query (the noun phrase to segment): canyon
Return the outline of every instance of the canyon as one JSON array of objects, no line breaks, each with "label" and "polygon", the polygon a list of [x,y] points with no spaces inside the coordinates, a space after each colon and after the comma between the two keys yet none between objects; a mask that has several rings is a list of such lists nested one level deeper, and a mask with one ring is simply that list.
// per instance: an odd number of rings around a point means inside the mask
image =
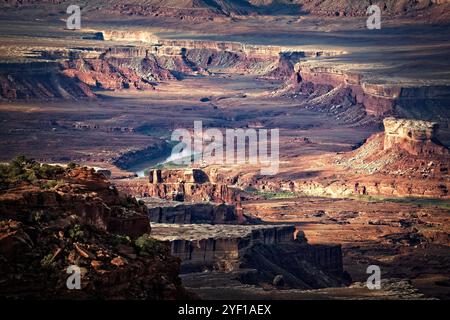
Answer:
[{"label": "canyon", "polygon": [[[349,90],[349,95],[355,105],[361,105],[367,115],[380,116],[394,114],[401,116],[413,114],[426,119],[442,119],[441,115],[450,100],[449,86],[445,84],[435,84],[425,80],[423,84],[411,83],[412,79],[403,79],[404,85],[396,83],[379,83],[379,78],[374,82],[361,72],[349,70],[344,67],[331,67],[327,61],[322,61],[323,57],[330,58],[348,54],[345,50],[327,51],[304,50],[301,46],[274,46],[245,44],[230,41],[226,42],[197,40],[173,40],[161,39],[153,33],[136,31],[112,31],[106,30],[84,35],[85,39],[100,39],[95,43],[90,43],[95,47],[75,48],[28,48],[36,57],[22,64],[3,64],[1,79],[1,98],[9,100],[21,99],[84,98],[95,98],[94,90],[118,90],[123,89],[154,90],[157,83],[193,75],[206,75],[212,72],[250,74],[263,77],[287,80],[285,87],[278,91],[283,94],[304,95],[314,92],[329,92],[333,89]],[[420,113],[425,103],[427,107],[427,114]],[[119,43],[114,47],[107,46],[114,43]],[[131,47],[124,43],[135,43]]]},{"label": "canyon", "polygon": [[261,180],[257,174],[250,173],[238,184],[244,189],[250,187],[263,191],[287,191],[312,196],[329,196],[338,198],[352,196],[397,197],[425,197],[437,199],[448,199],[449,178],[448,173],[448,163],[450,163],[449,149],[436,139],[436,135],[438,124],[431,122],[391,118],[384,118],[385,133],[378,133],[368,138],[363,145],[351,152],[308,157],[310,165],[301,167],[304,172],[317,170],[321,173],[311,177],[306,174],[300,179],[292,179],[288,181],[278,178]]},{"label": "canyon", "polygon": [[[0,4],[0,149],[0,227],[0,296],[9,298],[76,299],[392,299],[450,298],[449,247],[450,80],[449,1],[396,1],[311,0],[279,1],[87,1],[81,5],[82,29],[69,31],[66,27],[68,1],[5,1]],[[258,164],[207,164],[179,165],[172,160],[172,134],[176,128],[194,132],[194,121],[202,121],[204,129],[279,129],[279,171],[274,175],[261,175]],[[67,262],[81,266],[84,289],[76,293],[64,289]],[[370,291],[365,285],[368,265],[381,266],[382,290]],[[373,4],[381,5],[382,29],[366,29],[366,8]]]},{"label": "canyon", "polygon": [[238,274],[243,283],[258,284],[266,283],[273,284],[277,278],[283,279],[283,286],[287,288],[312,289],[327,287],[339,287],[349,282],[348,277],[343,272],[341,251],[339,246],[313,245],[308,245],[304,239],[294,240],[294,227],[287,225],[267,226],[261,225],[227,226],[154,224],[154,238],[163,241],[169,241],[171,245],[171,253],[182,259],[181,268],[183,274],[210,270],[213,279],[216,272],[221,272]]}]

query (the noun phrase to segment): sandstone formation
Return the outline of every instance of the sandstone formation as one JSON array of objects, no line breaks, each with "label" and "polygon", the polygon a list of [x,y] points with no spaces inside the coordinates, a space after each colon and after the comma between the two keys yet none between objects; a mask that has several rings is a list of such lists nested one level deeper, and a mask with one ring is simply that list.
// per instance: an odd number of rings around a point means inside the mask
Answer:
[{"label": "sandstone formation", "polygon": [[[80,224],[66,216],[62,216],[54,221],[42,222],[31,222],[16,218],[7,220],[2,216],[0,223],[0,255],[2,259],[0,266],[1,273],[0,296],[10,299],[150,299],[186,299],[194,297],[183,289],[179,277],[179,259],[172,257],[167,247],[162,244],[154,244],[155,240],[131,241],[125,238]],[[66,285],[68,275],[65,270],[71,265],[76,265],[81,268],[81,290],[69,290]],[[152,246],[142,246],[143,241],[152,242]]]},{"label": "sandstone formation", "polygon": [[22,184],[2,194],[0,198],[0,213],[6,218],[13,218],[18,215],[26,217],[35,212],[58,214],[63,211],[74,215],[76,221],[84,225],[89,225],[101,230],[135,237],[150,232],[150,223],[145,206],[137,202],[134,198],[121,194],[106,180],[102,174],[95,173],[93,169],[79,168],[67,172],[63,171],[54,176],[48,177],[45,186],[54,184],[55,188],[43,189],[38,185],[30,184]]},{"label": "sandstone formation", "polygon": [[197,183],[201,184],[204,183],[209,182],[209,178],[202,170],[198,169],[174,170],[165,170],[155,169],[149,171],[149,182],[154,184],[163,183]]},{"label": "sandstone formation", "polygon": [[272,72],[278,67],[280,47],[243,45],[239,43],[206,41],[181,41],[159,40],[150,35],[132,31],[102,31],[101,39],[117,41],[116,37],[130,41],[152,42],[145,46],[124,46],[89,48],[82,48],[63,50],[48,48],[41,51],[41,58],[49,61],[43,62],[36,59],[17,64],[5,63],[0,66],[0,75],[1,97],[8,100],[25,99],[50,99],[61,98],[66,99],[89,98],[96,97],[92,90],[121,90],[125,89],[146,90],[154,89],[157,82],[180,79],[187,75],[208,74],[207,69],[227,70],[229,72],[239,73],[243,72],[263,75]]},{"label": "sandstone formation", "polygon": [[132,88],[140,90],[153,88],[149,81],[136,74],[132,69],[120,66],[121,61],[116,61],[96,59],[82,59],[71,61],[64,66],[63,74],[70,78],[75,78],[84,83],[94,88],[109,90],[115,90]]},{"label": "sandstone formation", "polygon": [[448,207],[448,201],[423,199],[397,199],[369,198],[364,201],[356,199],[338,199],[319,197],[298,196],[287,199],[255,200],[242,203],[247,215],[268,223],[295,224],[306,236],[309,244],[338,244],[342,246],[344,269],[350,274],[353,281],[365,282],[367,278],[366,267],[372,264],[379,265],[382,271],[382,279],[395,278],[408,279],[409,283],[430,296],[448,299],[450,292],[449,287],[440,285],[450,278],[449,270],[450,260],[448,253],[450,238]]},{"label": "sandstone formation", "polygon": [[[398,84],[382,84],[372,83],[361,74],[353,71],[347,71],[333,67],[323,66],[318,66],[317,63],[305,62],[298,62],[295,66],[295,71],[290,81],[289,89],[302,94],[309,94],[315,91],[329,91],[334,88],[342,87],[350,90],[351,95],[356,103],[363,105],[367,114],[377,116],[408,112],[418,113],[427,118],[436,117],[440,110],[436,105],[442,106],[449,102],[449,87],[436,85],[430,86],[422,86],[418,87]],[[423,104],[427,105],[429,114],[423,114]]]},{"label": "sandstone formation", "polygon": [[383,120],[385,130],[383,150],[398,146],[412,154],[425,156],[430,155],[444,155],[449,153],[449,150],[440,144],[437,140],[438,123],[417,120],[386,118]]},{"label": "sandstone formation", "polygon": [[[1,172],[0,211],[0,295],[5,298],[64,299],[183,299],[191,297],[183,288],[178,277],[179,267],[179,260],[171,256],[166,246],[148,237],[150,227],[146,207],[132,198],[120,195],[101,175],[84,168],[66,169],[44,165],[22,159],[18,159],[10,165],[2,165]],[[81,290],[69,290],[66,284],[67,276],[66,269],[72,265],[78,266],[81,271]]]},{"label": "sandstone formation", "polygon": [[58,64],[52,63],[27,63],[25,64],[2,64],[0,67],[0,85],[1,89],[0,96],[3,99],[8,100],[25,99],[23,100],[36,99],[47,99],[58,98],[62,99],[79,98],[93,98],[95,95],[90,87],[81,81],[75,80],[60,73]]},{"label": "sandstone formation", "polygon": [[[282,275],[286,286],[298,288],[318,288],[330,286],[339,286],[348,283],[348,278],[342,268],[342,254],[339,246],[317,246],[309,245],[301,232],[297,231],[293,225],[240,225],[243,221],[242,215],[237,213],[233,205],[206,203],[186,203],[190,201],[201,202],[192,193],[185,198],[168,194],[150,194],[154,197],[168,198],[172,201],[146,197],[140,199],[147,205],[152,225],[152,237],[170,243],[172,255],[182,259],[182,273],[189,273],[204,270],[217,270],[221,272],[240,273],[243,282],[249,281],[260,284],[271,283],[276,276]],[[178,190],[191,190],[190,186],[201,189],[204,194],[210,196],[210,177],[201,169],[154,169],[149,172],[148,182],[143,179],[133,179],[126,181],[116,180],[119,189],[124,190],[124,186],[130,190],[130,184],[134,183],[141,192],[163,191],[172,190],[170,186],[177,186]],[[157,190],[148,186],[158,186]],[[186,202],[178,202],[172,200],[183,200]]]},{"label": "sandstone formation", "polygon": [[190,202],[212,202],[236,204],[239,209],[240,197],[239,190],[231,187],[226,184],[210,182],[207,174],[200,169],[155,169],[149,171],[149,177],[147,181],[144,179],[135,179],[117,180],[114,182],[118,189],[136,196],[143,197],[147,196],[167,199],[170,200]]},{"label": "sandstone formation", "polygon": [[351,165],[353,169],[359,170],[361,169],[373,174],[380,173],[395,176],[408,175],[410,179],[417,178],[424,180],[439,180],[444,187],[448,182],[448,167],[450,156],[449,149],[441,144],[436,137],[438,127],[437,123],[415,120],[406,119],[384,118],[384,133],[375,135],[367,140],[367,142],[350,154],[342,158],[344,161],[337,160],[343,165]]},{"label": "sandstone formation", "polygon": [[165,200],[154,198],[145,197],[138,199],[144,202],[148,209],[149,217],[151,222],[160,223],[190,224],[195,223],[222,224],[236,224],[242,222],[242,217],[237,213],[234,205],[211,203],[188,203]]},{"label": "sandstone formation", "polygon": [[[387,81],[374,81],[365,74],[356,70],[350,70],[321,61],[323,57],[346,54],[344,51],[334,50],[325,51],[283,46],[257,45],[228,41],[219,41],[172,39],[161,39],[150,32],[126,30],[105,30],[92,35],[100,39],[98,47],[64,48],[38,48],[34,50],[21,48],[32,57],[38,52],[40,56],[34,59],[24,55],[25,62],[17,63],[3,63],[0,67],[0,97],[5,100],[28,99],[74,99],[95,97],[95,92],[102,90],[153,90],[161,82],[184,78],[193,75],[214,75],[214,73],[247,74],[262,78],[288,81],[277,93],[302,97],[304,105],[311,107],[317,104],[317,99],[327,99],[330,95],[334,95],[334,106],[341,106],[339,118],[347,117],[360,126],[374,120],[363,119],[368,116],[377,117],[394,114],[402,116],[412,114],[424,119],[437,119],[446,125],[449,125],[441,113],[446,111],[445,106],[450,102],[449,85],[425,84],[412,85],[407,82],[391,83]],[[129,46],[120,45],[123,40],[133,44]]]},{"label": "sandstone formation", "polygon": [[[191,297],[182,287],[178,274],[203,297],[224,298],[395,298],[423,297],[415,288],[431,297],[450,298],[448,193],[449,188],[450,94],[448,30],[449,0],[194,0],[134,0],[88,1],[82,4],[82,29],[71,31],[66,23],[68,0],[5,0],[0,11],[0,137],[1,160],[7,161],[22,153],[44,162],[65,163],[64,167],[44,165],[21,157],[8,164],[0,164],[0,295],[10,298],[185,299]],[[259,165],[231,163],[180,168],[170,161],[170,133],[177,128],[189,128],[200,119],[206,129],[280,129],[279,171],[273,176],[261,175]],[[363,288],[368,264],[381,265],[384,288],[375,294]],[[66,267],[74,264],[81,267],[83,292],[65,290]],[[366,28],[367,6],[376,4],[382,10],[382,29]],[[70,162],[97,168],[97,172]],[[342,289],[352,281],[362,282]]]},{"label": "sandstone formation", "polygon": [[327,187],[338,193],[346,189],[349,194],[384,196],[407,196],[412,197],[449,198],[449,173],[450,153],[447,147],[443,146],[435,137],[439,126],[435,123],[415,120],[388,118],[384,119],[385,133],[377,134],[368,139],[361,147],[345,156],[338,156],[336,162],[351,172],[353,176],[344,184]]},{"label": "sandstone formation", "polygon": [[[336,198],[340,198],[352,196],[399,197],[417,197],[449,199],[450,180],[449,175],[450,152],[447,147],[441,144],[436,138],[438,127],[436,123],[419,120],[385,118],[385,132],[375,134],[370,137],[354,151],[336,154],[331,154],[326,157],[313,158],[311,166],[300,179],[291,179],[285,180],[276,177],[272,179],[262,179],[256,174],[249,174],[241,177],[234,183],[244,189],[253,188],[262,193],[288,192],[313,196],[330,196]],[[254,199],[257,195],[241,193],[241,198]],[[321,173],[314,177],[309,177],[307,171],[316,170]],[[217,175],[219,183],[221,175]]]},{"label": "sandstone formation", "polygon": [[121,41],[132,42],[136,41],[141,42],[153,44],[158,43],[159,38],[154,34],[150,32],[142,31],[136,32],[117,30],[105,30],[98,33],[99,39],[106,41]]},{"label": "sandstone formation", "polygon": [[394,16],[398,17],[405,16],[411,16],[413,17],[419,15],[428,17],[435,21],[440,21],[448,19],[448,15],[446,15],[446,11],[448,11],[449,3],[447,0],[428,0],[414,1],[410,0],[404,1],[397,1],[393,0],[385,1],[371,1],[367,0],[363,1],[359,0],[345,0],[333,1],[329,0],[321,1],[309,1],[299,0],[298,3],[302,4],[302,8],[314,15],[327,16],[347,17],[352,16],[365,16],[368,7],[374,4],[378,5],[382,11],[381,11],[384,16]]},{"label": "sandstone formation", "polygon": [[[255,283],[269,282],[278,275],[282,274],[288,286],[299,288],[317,288],[329,286],[340,286],[348,281],[343,271],[342,264],[342,256],[340,246],[309,246],[304,239],[294,240],[295,227],[291,225],[278,225],[274,226],[260,225],[233,225],[177,224],[153,224],[153,236],[158,240],[170,242],[172,254],[181,258],[183,272],[191,272],[205,270],[218,270],[222,272],[238,272],[242,270],[253,275]],[[248,269],[257,270],[256,274]]]}]

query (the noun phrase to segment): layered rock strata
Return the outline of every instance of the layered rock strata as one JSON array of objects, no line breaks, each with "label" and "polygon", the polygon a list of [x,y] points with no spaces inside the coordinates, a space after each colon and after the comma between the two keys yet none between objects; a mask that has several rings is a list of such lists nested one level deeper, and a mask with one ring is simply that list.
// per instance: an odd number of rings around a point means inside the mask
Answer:
[{"label": "layered rock strata", "polygon": [[[445,119],[442,115],[450,101],[450,87],[445,85],[415,85],[386,83],[369,79],[361,73],[330,66],[326,61],[318,60],[324,57],[343,54],[345,52],[333,51],[307,50],[277,46],[251,45],[235,42],[192,40],[173,40],[161,39],[149,32],[130,30],[106,30],[94,34],[104,41],[98,47],[62,49],[52,48],[31,50],[30,55],[40,54],[37,59],[26,58],[26,63],[5,63],[0,66],[0,97],[10,100],[21,99],[90,98],[95,97],[95,90],[153,90],[158,82],[173,80],[195,75],[209,75],[215,72],[234,74],[247,74],[279,80],[289,79],[287,87],[293,92],[308,96],[313,92],[329,91],[336,88],[348,89],[355,105],[362,105],[367,115],[378,116],[393,114],[402,115],[412,114],[422,119]],[[117,45],[118,41],[127,41],[134,44],[129,46]]]},{"label": "layered rock strata", "polygon": [[314,196],[329,196],[339,198],[353,196],[406,197],[420,197],[444,199],[449,199],[450,179],[449,175],[450,153],[449,149],[437,140],[438,127],[436,123],[419,120],[405,119],[397,119],[389,117],[384,120],[385,132],[377,133],[368,138],[363,144],[353,151],[339,154],[330,155],[314,160],[317,165],[309,170],[322,170],[325,172],[314,178],[306,177],[294,180],[266,179],[250,178],[237,183],[243,188],[250,186],[264,192],[288,192]]},{"label": "layered rock strata", "polygon": [[224,224],[235,224],[241,222],[242,218],[237,212],[234,205],[211,203],[187,203],[164,200],[146,197],[138,199],[144,202],[148,209],[149,216],[151,222],[160,223],[190,224],[195,223]]},{"label": "layered rock strata", "polygon": [[[419,114],[425,118],[437,118],[438,113],[442,111],[442,106],[448,105],[450,98],[450,87],[444,85],[440,86],[436,85],[424,86],[412,86],[397,84],[386,84],[371,83],[361,74],[354,72],[341,70],[333,67],[322,66],[318,66],[317,63],[300,62],[295,65],[295,70],[291,82],[292,87],[295,91],[306,94],[311,91],[328,90],[339,87],[348,88],[354,98],[356,103],[362,104],[369,115],[380,116],[384,115],[408,113]],[[426,115],[423,110],[426,104],[429,111]]]},{"label": "layered rock strata", "polygon": [[342,255],[340,246],[309,245],[304,238],[294,239],[295,226],[289,225],[245,225],[165,224],[153,224],[153,236],[158,240],[170,242],[172,254],[182,259],[182,272],[193,272],[203,270],[218,270],[224,272],[235,272],[239,270],[250,269],[258,270],[253,281],[259,282],[270,281],[279,274],[284,277],[288,285],[299,288],[315,288],[329,286],[339,286],[346,282],[342,267]]},{"label": "layered rock strata", "polygon": [[[192,297],[181,285],[179,274],[179,259],[171,256],[169,247],[149,237],[150,225],[146,207],[133,198],[122,195],[100,174],[84,168],[67,169],[40,164],[19,158],[9,165],[2,165],[0,175],[0,297],[18,299],[187,299]],[[74,271],[80,270],[80,290],[70,290],[65,282]]]},{"label": "layered rock strata", "polygon": [[137,179],[116,180],[114,182],[118,189],[130,194],[141,197],[154,197],[177,201],[194,202],[213,202],[235,204],[239,211],[240,205],[240,191],[227,185],[228,184],[211,182],[208,176],[202,169],[161,169],[150,170],[148,179],[141,178]]},{"label": "layered rock strata", "polygon": [[[6,218],[13,218],[18,215],[29,216],[35,214],[48,214],[52,215],[62,211],[72,215],[75,220],[84,225],[88,225],[101,230],[135,237],[145,233],[149,233],[151,229],[146,207],[135,199],[124,194],[120,194],[100,173],[95,173],[93,169],[79,168],[60,174],[54,178],[59,180],[55,189],[42,189],[40,186],[25,184],[0,195],[0,213]],[[49,184],[54,182],[46,182]]]},{"label": "layered rock strata", "polygon": [[445,147],[441,145],[437,139],[437,132],[439,127],[438,123],[425,121],[406,119],[398,119],[390,117],[384,119],[383,122],[385,130],[384,135],[384,142],[383,149],[386,150],[397,146],[407,151],[412,154],[425,156],[430,155],[442,155],[449,154],[449,150]]}]

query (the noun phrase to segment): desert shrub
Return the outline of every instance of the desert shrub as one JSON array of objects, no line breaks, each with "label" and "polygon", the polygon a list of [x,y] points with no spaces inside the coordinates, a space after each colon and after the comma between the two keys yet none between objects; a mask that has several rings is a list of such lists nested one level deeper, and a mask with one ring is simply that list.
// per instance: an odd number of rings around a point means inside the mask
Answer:
[{"label": "desert shrub", "polygon": [[131,240],[129,236],[122,235],[116,234],[114,234],[114,244],[117,245],[125,244],[126,245],[130,245],[132,241]]},{"label": "desert shrub", "polygon": [[35,171],[26,171],[28,172],[24,173],[24,180],[25,180],[33,184],[35,184],[38,180],[39,179],[38,176]]},{"label": "desert shrub", "polygon": [[54,261],[52,261],[53,255],[52,253],[45,255],[41,261],[40,262],[41,266],[46,269],[53,269],[55,266],[56,265]]},{"label": "desert shrub", "polygon": [[144,251],[148,253],[156,255],[157,254],[164,252],[166,248],[163,244],[163,243],[153,238],[148,234],[144,234],[135,240],[135,245],[140,251]]},{"label": "desert shrub", "polygon": [[249,193],[254,193],[254,194],[258,193],[258,189],[252,186],[250,186],[246,188],[245,191]]},{"label": "desert shrub", "polygon": [[41,211],[31,212],[31,218],[32,222],[39,224],[42,222],[45,217],[44,213]]},{"label": "desert shrub", "polygon": [[267,200],[280,199],[285,199],[294,198],[298,196],[300,194],[289,191],[282,190],[277,192],[273,191],[262,191],[252,187],[248,187],[245,191],[250,193],[253,194],[261,196],[265,199]]},{"label": "desert shrub", "polygon": [[70,169],[74,169],[79,166],[74,162],[70,162],[67,164],[67,168]]},{"label": "desert shrub", "polygon": [[36,168],[35,168],[40,178],[47,179],[55,179],[56,177],[64,172],[64,169],[60,166],[55,166],[47,164],[43,164]]},{"label": "desert shrub", "polygon": [[41,164],[31,159],[29,159],[24,156],[18,156],[8,164],[0,164],[0,188],[3,189],[20,182],[28,182],[34,185],[41,186],[40,179],[54,180],[65,171],[62,167],[45,164]]},{"label": "desert shrub", "polygon": [[58,184],[59,183],[55,180],[48,180],[46,181],[41,184],[41,188],[44,189],[51,189],[57,186]]},{"label": "desert shrub", "polygon": [[8,177],[7,179],[8,174],[9,166],[4,164],[0,164],[0,189],[4,189],[8,187],[9,183],[8,182]]},{"label": "desert shrub", "polygon": [[83,230],[82,231],[82,226],[78,224],[77,224],[68,230],[68,236],[73,240],[81,240],[84,236],[85,234]]},{"label": "desert shrub", "polygon": [[[2,166],[0,170],[0,184],[2,188],[2,189],[7,188],[8,188],[10,184],[19,183],[17,182],[23,181],[27,181],[28,179],[28,174],[20,167],[16,164],[7,164]],[[34,178],[33,176],[30,178]]]},{"label": "desert shrub", "polygon": [[10,165],[14,167],[23,169],[24,168],[29,167],[36,163],[33,159],[29,159],[27,158],[23,155],[19,156],[18,156],[11,161],[10,164]]}]

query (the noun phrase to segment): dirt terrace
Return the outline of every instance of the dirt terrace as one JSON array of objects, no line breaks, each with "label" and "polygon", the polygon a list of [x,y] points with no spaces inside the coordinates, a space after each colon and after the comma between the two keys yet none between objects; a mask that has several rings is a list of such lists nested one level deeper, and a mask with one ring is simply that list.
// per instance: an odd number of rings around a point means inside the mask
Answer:
[{"label": "dirt terrace", "polygon": [[266,222],[293,223],[303,232],[310,243],[315,244],[341,243],[344,259],[344,269],[348,271],[354,281],[363,281],[367,278],[366,267],[371,264],[380,265],[382,272],[382,277],[410,279],[423,293],[448,299],[450,293],[449,288],[445,283],[450,279],[448,250],[449,240],[449,203],[415,200],[404,201],[367,199],[333,199],[309,197],[248,202],[243,204],[244,213],[258,218]]}]

